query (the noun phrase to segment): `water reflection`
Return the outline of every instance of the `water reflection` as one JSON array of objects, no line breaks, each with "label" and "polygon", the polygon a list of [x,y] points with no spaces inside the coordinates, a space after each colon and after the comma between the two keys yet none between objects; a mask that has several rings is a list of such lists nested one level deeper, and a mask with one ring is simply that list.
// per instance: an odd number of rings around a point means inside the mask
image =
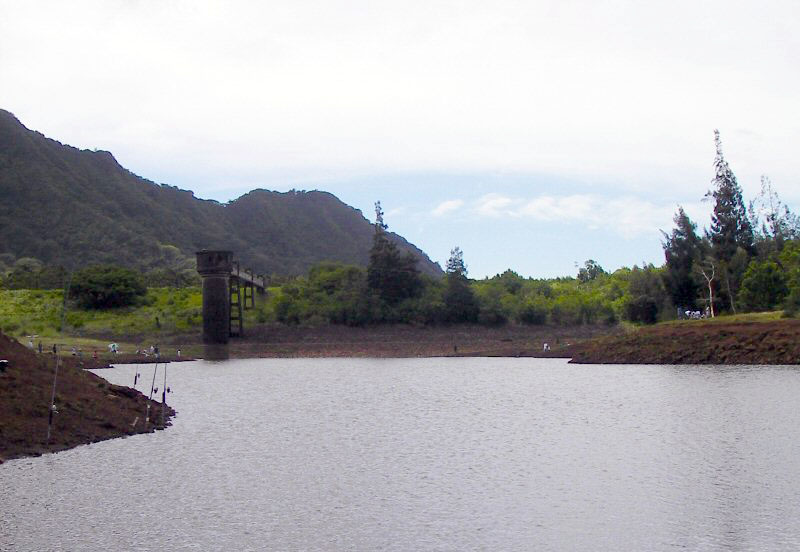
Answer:
[{"label": "water reflection", "polygon": [[229,346],[226,344],[208,344],[204,344],[204,359],[208,361],[214,361],[216,362],[229,360]]}]

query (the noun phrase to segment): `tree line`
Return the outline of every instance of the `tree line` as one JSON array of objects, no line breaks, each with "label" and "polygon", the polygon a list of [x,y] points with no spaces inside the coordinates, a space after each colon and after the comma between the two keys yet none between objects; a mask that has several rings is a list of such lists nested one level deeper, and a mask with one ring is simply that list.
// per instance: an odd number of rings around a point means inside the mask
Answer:
[{"label": "tree line", "polygon": [[458,246],[453,249],[447,262],[443,279],[421,275],[411,255],[400,253],[392,242],[387,239],[383,212],[378,201],[369,265],[365,268],[337,263],[322,263],[313,267],[306,276],[297,278],[272,288],[261,318],[289,324],[326,323],[356,325],[383,323],[440,324],[475,323],[486,325],[499,325],[507,323],[572,325],[601,323],[612,324],[619,320],[636,318],[637,302],[631,299],[631,292],[646,293],[660,277],[654,267],[621,269],[609,275],[596,261],[588,260],[576,277],[549,279],[524,278],[510,269],[492,278],[470,281],[463,251]]},{"label": "tree line", "polygon": [[705,199],[714,202],[710,223],[701,233],[680,205],[674,217],[675,228],[669,233],[663,232],[664,266],[644,265],[607,272],[595,260],[587,260],[574,278],[537,279],[523,278],[511,270],[483,280],[468,280],[464,254],[459,247],[452,249],[443,280],[421,277],[411,257],[400,255],[385,238],[383,212],[377,202],[374,240],[367,269],[325,262],[314,267],[306,277],[297,278],[275,290],[266,316],[285,323],[324,322],[360,325],[373,323],[400,322],[421,324],[460,323],[502,324],[506,323],[571,325],[602,323],[613,324],[622,319],[640,324],[685,317],[687,312],[713,317],[719,314],[783,309],[790,316],[800,311],[800,219],[783,203],[768,177],[762,177],[761,194],[745,207],[741,188],[723,153],[719,132],[715,131],[715,174]]},{"label": "tree line", "polygon": [[700,309],[712,316],[724,312],[731,313],[772,310],[782,308],[789,314],[796,313],[800,304],[800,220],[781,199],[766,176],[762,177],[760,194],[745,208],[741,189],[735,176],[723,155],[719,133],[715,131],[716,154],[713,187],[705,196],[715,202],[709,226],[700,235],[695,224],[680,206],[674,218],[675,227],[670,234],[664,233],[665,264],[663,270],[663,282],[672,304],[681,309]]},{"label": "tree line", "polygon": [[[706,197],[714,206],[709,226],[701,231],[679,205],[670,234],[662,231],[665,262],[660,268],[649,264],[608,272],[594,260],[587,260],[574,277],[547,279],[524,278],[510,269],[489,279],[470,280],[463,250],[453,248],[442,279],[422,274],[412,253],[401,251],[389,237],[380,202],[375,203],[376,215],[368,265],[364,267],[334,262],[317,263],[305,276],[273,278],[269,295],[259,308],[258,320],[292,324],[342,324],[358,326],[383,323],[440,324],[476,323],[493,326],[507,323],[567,325],[630,322],[649,323],[681,317],[688,311],[715,316],[719,314],[783,309],[790,316],[800,311],[800,220],[780,198],[768,178],[762,177],[761,193],[746,208],[738,182],[723,154],[719,134],[715,131],[715,174]],[[7,288],[63,288],[69,283],[70,295],[81,308],[107,308],[132,304],[141,299],[147,287],[192,287],[200,283],[191,261],[172,246],[161,246],[160,261],[142,274],[112,266],[92,266],[73,271],[44,265],[35,259],[0,255],[0,286]]]}]

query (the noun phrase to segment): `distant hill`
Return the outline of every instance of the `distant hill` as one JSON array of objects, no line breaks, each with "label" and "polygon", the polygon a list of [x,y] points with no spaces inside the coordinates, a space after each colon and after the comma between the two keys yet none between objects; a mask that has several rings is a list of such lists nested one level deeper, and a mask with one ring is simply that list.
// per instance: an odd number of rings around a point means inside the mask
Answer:
[{"label": "distant hill", "polygon": [[[196,198],[192,192],[146,180],[121,167],[110,152],[81,150],[57,142],[23,126],[11,113],[0,109],[0,255],[37,258],[45,263],[74,267],[97,262],[118,264],[148,270],[176,256],[193,259],[195,250],[221,248],[233,250],[238,261],[259,273],[290,275],[303,274],[314,264],[326,260],[366,266],[374,228],[361,212],[345,204],[330,193],[319,191],[282,193],[256,189],[227,204]],[[441,268],[401,236],[392,234],[392,239],[419,259],[418,268],[429,275],[441,275]]]}]

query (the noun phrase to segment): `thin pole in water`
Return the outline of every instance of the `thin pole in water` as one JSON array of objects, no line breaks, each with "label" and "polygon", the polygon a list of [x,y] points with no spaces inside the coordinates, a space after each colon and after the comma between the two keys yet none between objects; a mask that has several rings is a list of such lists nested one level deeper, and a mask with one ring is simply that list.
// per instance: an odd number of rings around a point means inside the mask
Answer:
[{"label": "thin pole in water", "polygon": [[46,437],[46,446],[49,446],[49,441],[51,433],[53,418],[55,411],[55,404],[54,404],[56,389],[59,364],[59,357],[56,344],[54,346],[55,366],[54,377],[50,402],[48,406],[49,415],[48,420],[48,425]]},{"label": "thin pole in water", "polygon": [[153,380],[152,380],[150,393],[148,399],[145,417],[145,430],[147,430],[149,421],[149,417],[150,405],[152,398],[153,392],[155,385],[155,380],[157,371],[158,363],[156,362],[154,367]]},{"label": "thin pole in water", "polygon": [[166,404],[167,382],[167,362],[165,362],[164,371],[164,382],[162,392],[161,420],[161,424],[162,428],[165,427],[165,416]]}]

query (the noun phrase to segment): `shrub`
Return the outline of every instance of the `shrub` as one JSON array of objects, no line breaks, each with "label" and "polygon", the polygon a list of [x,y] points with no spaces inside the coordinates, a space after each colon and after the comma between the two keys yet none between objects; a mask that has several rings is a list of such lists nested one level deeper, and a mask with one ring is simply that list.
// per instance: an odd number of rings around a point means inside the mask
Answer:
[{"label": "shrub", "polygon": [[81,270],[74,274],[70,289],[70,296],[77,300],[80,307],[90,309],[106,309],[133,305],[146,295],[146,288],[139,274],[129,269],[106,265],[94,265]]},{"label": "shrub", "polygon": [[784,274],[780,267],[774,262],[769,261],[761,263],[755,261],[750,263],[745,273],[740,294],[742,305],[746,310],[757,311],[772,310],[782,303],[789,292]]},{"label": "shrub", "polygon": [[572,293],[559,296],[554,302],[551,313],[552,320],[556,324],[564,326],[569,326],[580,325],[583,320],[583,315],[581,309],[581,299],[579,295]]},{"label": "shrub", "polygon": [[534,297],[529,297],[519,310],[519,319],[522,323],[534,325],[539,325],[543,324],[547,321],[548,307],[547,299],[539,295],[532,296]]},{"label": "shrub", "polygon": [[658,304],[650,297],[645,295],[641,295],[629,299],[625,304],[625,313],[628,320],[634,322],[641,322],[647,324],[653,324],[657,321],[658,311]]}]

